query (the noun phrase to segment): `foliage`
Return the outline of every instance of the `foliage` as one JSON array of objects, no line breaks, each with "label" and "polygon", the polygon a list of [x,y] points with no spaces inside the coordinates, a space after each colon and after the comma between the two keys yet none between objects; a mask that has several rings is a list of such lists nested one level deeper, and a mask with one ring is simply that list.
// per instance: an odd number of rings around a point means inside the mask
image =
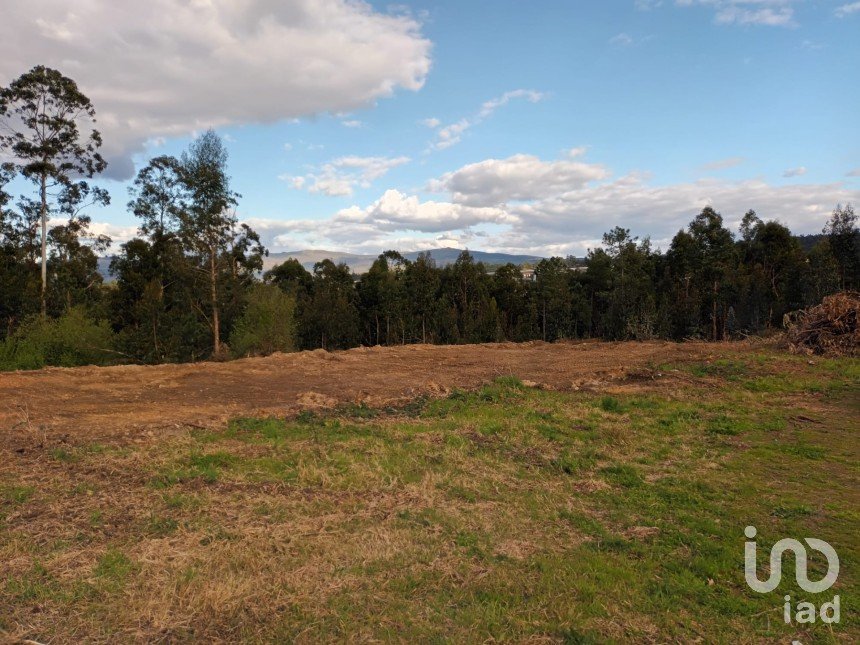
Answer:
[{"label": "foliage", "polygon": [[104,365],[115,361],[116,354],[113,350],[114,335],[107,322],[93,320],[85,308],[79,306],[70,309],[56,319],[45,319],[40,316],[31,316],[10,336],[0,343],[0,370],[37,369],[47,366],[68,367],[93,364]]},{"label": "foliage", "polygon": [[230,336],[230,346],[235,356],[267,355],[276,352],[289,352],[295,350],[295,297],[288,295],[273,285],[255,285],[249,292],[245,311],[237,321]]},{"label": "foliage", "polygon": [[[52,215],[64,215],[71,221],[80,220],[80,210],[89,205],[110,203],[107,191],[90,185],[80,178],[89,178],[104,171],[107,164],[98,151],[102,144],[101,135],[94,129],[87,134],[80,132],[80,125],[86,121],[95,122],[95,110],[89,99],[80,91],[75,82],[58,71],[39,65],[10,83],[8,87],[0,88],[0,152],[11,157],[14,170],[36,185],[39,199],[30,203],[31,210],[38,207],[41,230],[39,237],[42,270],[40,301],[42,314],[46,315],[48,294],[48,221]],[[70,224],[65,233],[67,239],[71,231],[81,232]],[[100,243],[110,242],[105,238]]]}]

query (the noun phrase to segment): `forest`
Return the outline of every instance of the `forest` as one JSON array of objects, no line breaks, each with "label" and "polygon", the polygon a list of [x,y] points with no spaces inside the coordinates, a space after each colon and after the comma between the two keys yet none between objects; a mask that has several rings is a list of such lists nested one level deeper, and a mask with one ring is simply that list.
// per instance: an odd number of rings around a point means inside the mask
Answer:
[{"label": "forest", "polygon": [[[231,187],[227,150],[215,131],[204,132],[179,156],[157,156],[140,169],[129,191],[128,209],[139,221],[138,236],[113,250],[112,281],[105,281],[98,270],[98,257],[107,253],[112,240],[91,232],[91,211],[110,202],[108,193],[91,182],[106,169],[93,105],[70,78],[39,65],[0,90],[0,334],[0,369],[34,369],[49,365],[182,362],[269,354],[276,351],[417,343],[445,344],[595,338],[608,340],[685,339],[729,340],[781,328],[784,314],[819,302],[829,293],[860,288],[860,233],[852,205],[836,205],[815,245],[805,244],[777,219],[762,219],[751,209],[733,232],[716,209],[707,206],[661,250],[620,226],[604,234],[602,247],[590,250],[585,259],[552,257],[539,262],[527,280],[518,265],[484,266],[464,250],[455,263],[440,268],[427,253],[410,262],[394,250],[381,254],[367,273],[356,277],[347,265],[324,260],[308,271],[294,259],[262,272],[266,251],[258,234],[236,216],[240,197]],[[12,184],[33,189],[13,196]]]}]

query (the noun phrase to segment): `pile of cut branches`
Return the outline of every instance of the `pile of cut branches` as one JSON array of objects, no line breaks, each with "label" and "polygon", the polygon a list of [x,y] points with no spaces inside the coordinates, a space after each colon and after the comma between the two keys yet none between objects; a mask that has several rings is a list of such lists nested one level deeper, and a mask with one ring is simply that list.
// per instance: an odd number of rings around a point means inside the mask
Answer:
[{"label": "pile of cut branches", "polygon": [[791,353],[837,356],[853,356],[860,355],[860,292],[843,292],[824,298],[821,304],[808,309],[786,314],[784,322],[788,332],[786,336]]}]

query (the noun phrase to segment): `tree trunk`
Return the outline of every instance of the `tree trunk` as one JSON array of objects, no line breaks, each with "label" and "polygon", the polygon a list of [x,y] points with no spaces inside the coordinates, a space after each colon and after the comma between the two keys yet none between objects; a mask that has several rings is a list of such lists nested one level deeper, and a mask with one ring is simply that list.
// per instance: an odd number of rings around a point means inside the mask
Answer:
[{"label": "tree trunk", "polygon": [[47,177],[43,174],[41,177],[40,186],[41,206],[40,210],[41,228],[41,290],[40,295],[41,315],[44,319],[46,315],[47,268]]},{"label": "tree trunk", "polygon": [[712,318],[712,340],[715,341],[717,340],[717,297],[718,285],[717,281],[714,281],[713,286]]},{"label": "tree trunk", "polygon": [[543,340],[545,343],[547,339],[546,330],[546,301],[544,301],[543,305],[543,309],[542,334]]},{"label": "tree trunk", "polygon": [[212,312],[213,351],[216,356],[220,353],[221,348],[220,335],[220,315],[217,297],[217,278],[215,250],[211,248],[210,253],[210,293]]}]

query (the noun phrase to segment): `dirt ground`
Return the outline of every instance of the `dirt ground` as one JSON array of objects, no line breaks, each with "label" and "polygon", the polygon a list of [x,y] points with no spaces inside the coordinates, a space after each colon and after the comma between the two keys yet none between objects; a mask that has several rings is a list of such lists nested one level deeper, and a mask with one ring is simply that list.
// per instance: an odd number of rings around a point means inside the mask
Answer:
[{"label": "dirt ground", "polygon": [[24,431],[43,433],[49,439],[74,443],[99,437],[144,436],[194,425],[208,426],[236,416],[271,415],[289,416],[303,410],[352,403],[378,407],[405,402],[419,396],[443,396],[454,388],[472,389],[498,376],[512,374],[550,389],[566,390],[595,387],[632,378],[651,378],[660,364],[704,360],[734,354],[749,346],[742,344],[679,343],[659,342],[625,343],[584,342],[552,344],[535,342],[453,346],[414,345],[410,346],[359,348],[341,352],[313,351],[226,362],[177,365],[57,368],[31,372],[0,373],[0,439],[8,449]]}]

